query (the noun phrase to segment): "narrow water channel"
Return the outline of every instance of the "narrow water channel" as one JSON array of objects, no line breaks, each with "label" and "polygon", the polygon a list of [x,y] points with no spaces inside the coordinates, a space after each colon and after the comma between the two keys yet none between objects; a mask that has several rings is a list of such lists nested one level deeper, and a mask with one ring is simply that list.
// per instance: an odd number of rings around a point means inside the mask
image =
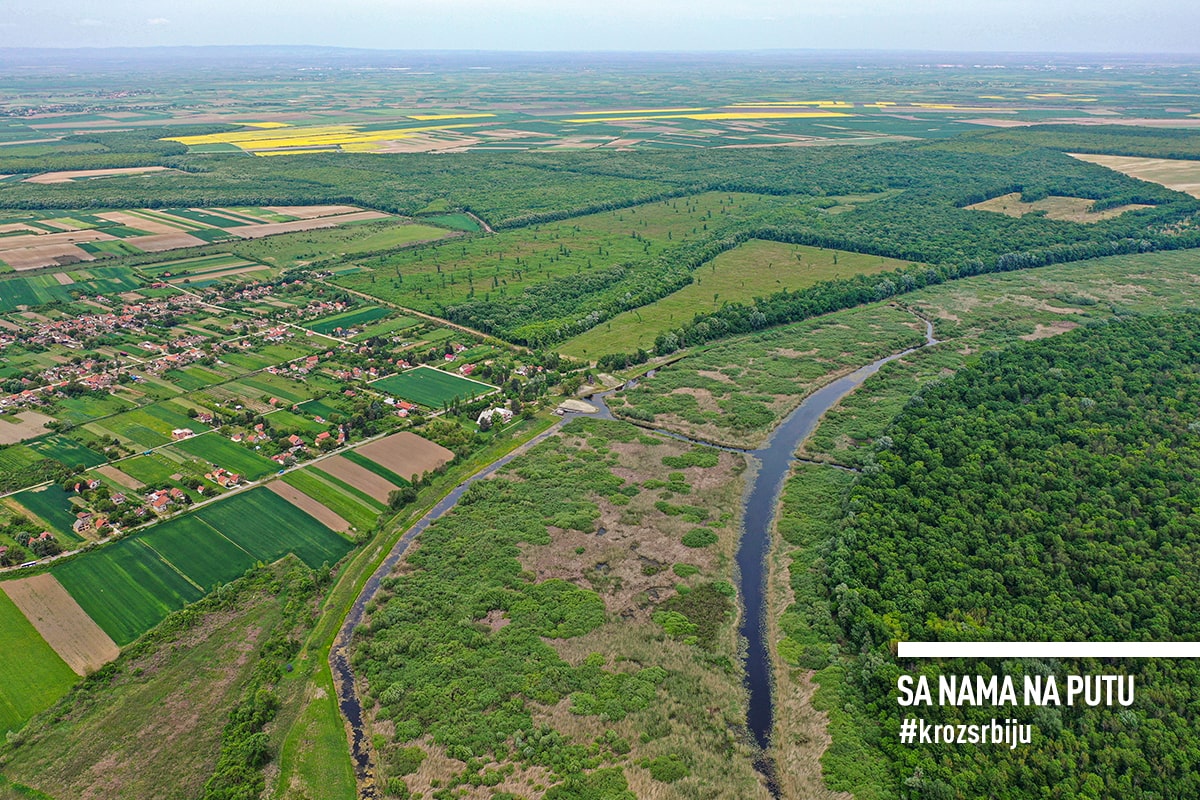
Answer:
[{"label": "narrow water channel", "polygon": [[[770,532],[776,513],[784,481],[790,470],[798,447],[813,431],[824,414],[885,364],[903,357],[921,348],[912,348],[878,360],[834,381],[809,395],[772,433],[765,446],[750,453],[760,465],[747,495],[743,511],[743,533],[736,560],[740,571],[740,591],[744,613],[740,632],[747,642],[745,678],[749,694],[748,727],[757,745],[766,754],[773,726],[772,681],[771,661],[766,629],[766,594],[767,558],[770,548]],[[756,765],[766,778],[773,795],[779,796],[773,765],[765,754]],[[932,323],[926,323],[926,346],[936,343]]]}]

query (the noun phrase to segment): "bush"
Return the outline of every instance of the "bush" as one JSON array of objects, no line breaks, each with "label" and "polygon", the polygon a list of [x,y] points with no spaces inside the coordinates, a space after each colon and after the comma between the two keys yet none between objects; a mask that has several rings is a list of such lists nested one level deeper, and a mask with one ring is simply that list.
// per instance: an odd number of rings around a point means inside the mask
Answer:
[{"label": "bush", "polygon": [[661,782],[672,783],[690,775],[690,770],[681,757],[675,754],[660,756],[653,759],[644,759],[639,765],[649,770],[653,779]]},{"label": "bush", "polygon": [[688,547],[697,548],[706,547],[717,542],[718,538],[717,534],[710,529],[701,527],[699,528],[694,528],[682,537],[682,544]]}]

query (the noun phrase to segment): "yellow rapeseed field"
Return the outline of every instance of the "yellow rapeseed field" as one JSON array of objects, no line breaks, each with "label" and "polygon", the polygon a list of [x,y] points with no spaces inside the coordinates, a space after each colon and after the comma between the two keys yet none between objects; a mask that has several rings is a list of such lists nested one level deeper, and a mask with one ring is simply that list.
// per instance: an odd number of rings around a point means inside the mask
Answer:
[{"label": "yellow rapeseed field", "polygon": [[602,122],[617,122],[647,120],[688,119],[703,121],[716,120],[743,120],[766,119],[847,117],[852,115],[838,112],[818,111],[816,112],[720,112],[689,114],[653,114],[596,118],[571,118],[563,121],[573,123]]},{"label": "yellow rapeseed field", "polygon": [[[252,130],[197,136],[173,137],[169,139],[189,146],[208,144],[231,144],[248,152],[269,151],[285,151],[290,148],[328,148],[325,152],[346,145],[359,145],[405,138],[417,133],[458,128],[473,127],[479,123],[462,123],[464,124],[424,126],[360,132],[356,126],[342,125],[290,128],[286,133],[276,130]],[[307,149],[302,152],[319,152],[313,149]]]}]

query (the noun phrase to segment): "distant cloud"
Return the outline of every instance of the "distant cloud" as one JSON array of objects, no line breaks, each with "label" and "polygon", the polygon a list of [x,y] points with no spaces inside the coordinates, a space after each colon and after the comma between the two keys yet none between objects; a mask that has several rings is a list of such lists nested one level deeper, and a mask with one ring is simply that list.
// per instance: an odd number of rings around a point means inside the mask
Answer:
[{"label": "distant cloud", "polygon": [[159,26],[166,25],[170,24],[170,20],[166,18],[162,17],[157,17],[153,18],[147,19],[146,24],[152,26]]},{"label": "distant cloud", "polygon": [[100,20],[92,18],[83,18],[75,21],[75,25],[79,27],[102,27],[106,25],[106,23]]}]

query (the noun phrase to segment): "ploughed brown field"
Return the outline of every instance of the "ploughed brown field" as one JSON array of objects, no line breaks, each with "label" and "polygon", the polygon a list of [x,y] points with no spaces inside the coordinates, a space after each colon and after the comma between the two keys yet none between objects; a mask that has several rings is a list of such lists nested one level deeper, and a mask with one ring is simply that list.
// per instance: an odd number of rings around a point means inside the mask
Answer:
[{"label": "ploughed brown field", "polygon": [[409,478],[414,475],[419,476],[451,461],[455,457],[453,452],[412,432],[402,432],[370,443],[358,448],[358,453],[402,477]]}]

